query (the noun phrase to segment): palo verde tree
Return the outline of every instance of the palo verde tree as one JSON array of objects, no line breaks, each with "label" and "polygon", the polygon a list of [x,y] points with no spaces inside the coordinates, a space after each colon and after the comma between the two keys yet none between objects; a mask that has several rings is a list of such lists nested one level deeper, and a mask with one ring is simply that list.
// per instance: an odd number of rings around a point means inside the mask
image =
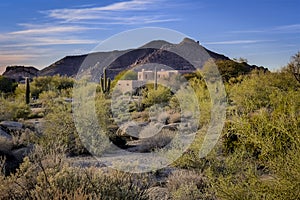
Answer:
[{"label": "palo verde tree", "polygon": [[296,80],[300,83],[300,51],[297,53],[293,56],[292,55],[291,61],[287,66],[287,68],[288,72],[289,72],[294,76]]},{"label": "palo verde tree", "polygon": [[16,82],[12,82],[14,81],[4,76],[0,76],[0,94],[1,92],[6,93],[13,93],[18,85]]}]

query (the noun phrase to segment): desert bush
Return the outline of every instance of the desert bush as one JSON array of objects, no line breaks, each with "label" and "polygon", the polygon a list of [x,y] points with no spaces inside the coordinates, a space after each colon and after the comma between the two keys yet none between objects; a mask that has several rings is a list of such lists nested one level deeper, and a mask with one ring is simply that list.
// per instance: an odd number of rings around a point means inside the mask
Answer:
[{"label": "desert bush", "polygon": [[231,120],[227,122],[226,128],[224,130],[225,137],[224,138],[224,143],[226,151],[231,151],[239,147],[243,148],[253,156],[262,160],[270,158],[286,152],[291,147],[294,145],[298,145],[299,141],[299,125],[300,93],[297,91],[286,91],[274,90],[268,97],[269,99],[267,108],[261,108],[247,115],[243,115],[235,114],[231,116]]},{"label": "desert bush", "polygon": [[300,176],[299,169],[299,156],[297,152],[299,148],[289,151],[285,156],[281,156],[269,161],[268,165],[263,167],[257,162],[250,158],[246,159],[245,157],[249,153],[240,151],[224,158],[223,161],[214,164],[206,174],[208,174],[214,192],[219,199],[294,199],[298,199],[300,196],[298,188],[299,188],[299,180]]},{"label": "desert bush", "polygon": [[1,76],[0,74],[0,93],[13,93],[18,85],[17,83],[10,79],[4,76]]},{"label": "desert bush", "polygon": [[76,198],[87,199],[147,199],[147,195],[146,192],[150,182],[146,176],[135,174],[128,174],[111,170],[107,171],[94,167],[86,168],[71,167],[63,154],[60,154],[55,151],[50,152],[38,146],[30,156],[25,158],[22,164],[15,174],[7,176],[0,175],[0,198],[5,199],[78,199]]},{"label": "desert bush", "polygon": [[59,94],[64,91],[72,91],[67,89],[69,89],[73,87],[74,81],[73,79],[68,77],[56,75],[56,76],[37,77],[33,79],[33,81],[31,84],[31,96],[34,97],[39,98],[39,95],[43,92],[47,91],[51,91],[55,92]]},{"label": "desert bush", "polygon": [[[200,126],[204,126],[205,124],[209,123],[211,115],[212,104],[210,94],[208,90],[207,86],[204,80],[199,78],[194,78],[189,81],[192,88],[195,92],[196,97],[198,102],[196,104],[194,103],[192,104],[199,106],[195,108],[191,108],[188,110],[193,110],[191,111],[198,109],[200,110],[199,117],[199,122]],[[185,96],[182,98],[186,98],[190,99],[189,97],[185,97]]]},{"label": "desert bush", "polygon": [[256,72],[258,73],[253,72],[253,73],[245,77],[242,82],[234,85],[235,86],[230,87],[228,91],[229,95],[230,103],[236,106],[236,109],[240,112],[248,114],[252,112],[261,108],[269,108],[273,105],[270,105],[270,99],[272,98],[272,94],[276,93],[291,91],[297,91],[298,89],[297,83],[290,74],[282,73],[268,73]]},{"label": "desert bush", "polygon": [[164,87],[160,85],[159,85],[156,91],[154,88],[149,87],[143,91],[143,98],[142,103],[143,103],[145,107],[149,107],[156,104],[168,104],[169,101],[171,97],[171,92],[169,88]]},{"label": "desert bush", "polygon": [[259,73],[250,75],[240,83],[233,86],[230,91],[230,96],[232,103],[236,110],[228,112],[228,119],[225,127],[223,131],[222,145],[218,151],[223,152],[218,156],[222,158],[219,162],[214,162],[209,169],[211,176],[211,181],[217,197],[221,199],[295,199],[299,198],[299,193],[297,187],[299,187],[299,170],[300,162],[298,154],[300,141],[299,134],[299,126],[300,94],[297,88],[297,84],[290,75],[282,73],[273,73],[261,74]]},{"label": "desert bush", "polygon": [[39,139],[38,143],[42,145],[46,148],[50,150],[54,146],[61,146],[61,148],[65,150],[65,153],[71,154],[80,154],[86,152],[81,142],[76,129],[71,111],[71,105],[67,103],[62,102],[58,102],[51,106],[51,108],[47,114],[44,118],[43,129],[43,136]]},{"label": "desert bush", "polygon": [[172,197],[172,199],[176,200],[195,199],[215,199],[213,194],[211,193],[210,188],[211,187],[205,177],[201,174],[195,171],[181,170],[177,170],[170,175],[167,180],[167,187]]},{"label": "desert bush", "polygon": [[31,111],[29,106],[24,103],[26,102],[21,102],[15,101],[10,98],[5,99],[0,97],[0,121],[9,120],[16,120],[21,118],[25,119],[29,116]]},{"label": "desert bush", "polygon": [[235,78],[241,75],[243,75],[249,73],[251,70],[249,65],[245,62],[238,62],[230,60],[219,60],[215,62],[217,63],[216,64],[224,81],[228,82],[230,78]]}]

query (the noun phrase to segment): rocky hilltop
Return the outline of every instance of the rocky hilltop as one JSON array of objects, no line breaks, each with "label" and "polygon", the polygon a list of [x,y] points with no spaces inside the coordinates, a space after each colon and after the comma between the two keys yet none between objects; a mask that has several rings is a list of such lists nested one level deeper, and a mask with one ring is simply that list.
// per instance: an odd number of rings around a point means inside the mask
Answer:
[{"label": "rocky hilltop", "polygon": [[[62,75],[63,76],[76,77],[79,71],[83,75],[91,75],[94,80],[98,80],[102,72],[98,67],[107,67],[107,74],[112,79],[123,70],[134,69],[139,66],[152,63],[159,64],[173,68],[174,70],[187,71],[187,72],[195,70],[193,63],[191,63],[185,58],[191,51],[198,57],[193,59],[197,60],[197,65],[203,65],[210,57],[217,61],[224,60],[231,60],[227,57],[209,50],[202,46],[197,42],[186,37],[183,41],[177,44],[173,44],[160,40],[152,41],[139,48],[120,51],[100,52],[91,53],[83,55],[67,56],[59,60],[47,67],[39,71],[33,67],[24,67],[20,66],[8,67],[7,68],[3,75],[18,81],[23,77],[46,76]],[[257,66],[248,65],[246,62],[245,67],[250,71],[253,69],[257,68]]]},{"label": "rocky hilltop", "polygon": [[22,80],[26,77],[32,78],[38,76],[38,74],[39,70],[33,67],[17,66],[9,66],[5,68],[7,69],[6,70],[3,74],[3,76],[7,77],[17,82],[23,81]]},{"label": "rocky hilltop", "polygon": [[[113,79],[117,74],[124,70],[131,69],[143,64],[154,63],[165,65],[171,67],[175,70],[184,70],[191,71],[195,70],[192,64],[178,54],[173,52],[186,51],[195,48],[195,46],[199,47],[199,44],[193,40],[187,38],[178,44],[173,44],[159,40],[150,42],[139,48],[126,50],[122,51],[100,52],[77,56],[67,56],[45,68],[39,72],[39,76],[52,76],[57,74],[71,76],[75,76],[79,70],[82,70],[96,78],[102,73],[97,68],[97,62],[104,66],[108,66],[108,76]],[[229,58],[225,56],[208,50],[201,46],[202,52],[200,52],[199,57],[205,57],[209,56],[214,59],[219,60],[229,60]]]}]

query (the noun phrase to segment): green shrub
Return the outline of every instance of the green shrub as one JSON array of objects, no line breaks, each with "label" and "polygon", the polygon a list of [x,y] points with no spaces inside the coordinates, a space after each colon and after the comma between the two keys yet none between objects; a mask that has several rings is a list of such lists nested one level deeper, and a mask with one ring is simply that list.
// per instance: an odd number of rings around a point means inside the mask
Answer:
[{"label": "green shrub", "polygon": [[176,200],[195,199],[215,199],[213,194],[210,190],[210,186],[206,178],[201,174],[195,171],[179,170],[181,171],[176,171],[171,174],[168,178],[167,183],[167,187],[172,197],[172,199]]},{"label": "green shrub", "polygon": [[0,121],[9,120],[17,120],[21,118],[26,119],[27,119],[31,112],[30,109],[30,107],[24,103],[24,99],[22,102],[15,101],[9,98],[8,99],[2,98],[0,96]]},{"label": "green shrub", "polygon": [[0,74],[0,94],[3,93],[13,93],[18,85],[16,82],[12,82],[14,81],[4,76],[1,76]]},{"label": "green shrub", "polygon": [[143,91],[143,98],[142,103],[146,106],[144,107],[149,107],[156,104],[160,104],[164,105],[168,104],[169,101],[171,97],[171,93],[170,89],[162,86],[158,86],[157,90],[153,89],[154,88],[149,88]]},{"label": "green shrub", "polygon": [[66,77],[62,77],[58,75],[55,76],[37,77],[33,79],[33,81],[31,84],[31,96],[37,98],[39,98],[39,96],[42,92],[51,91],[61,94],[62,92],[67,90],[73,87],[74,81],[72,78]]}]

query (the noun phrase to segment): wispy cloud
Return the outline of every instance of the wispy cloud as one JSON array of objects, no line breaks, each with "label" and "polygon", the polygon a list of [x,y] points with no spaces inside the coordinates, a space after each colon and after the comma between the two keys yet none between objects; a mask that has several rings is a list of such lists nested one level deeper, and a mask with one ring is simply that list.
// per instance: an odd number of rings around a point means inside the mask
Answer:
[{"label": "wispy cloud", "polygon": [[86,8],[56,9],[44,11],[41,11],[41,13],[45,14],[52,18],[62,20],[70,21],[74,21],[92,19],[102,19],[110,12],[115,11],[123,11],[121,12],[128,11],[138,11],[148,9],[146,8],[150,5],[154,5],[153,4],[158,1],[152,0],[153,1],[147,0],[130,0],[132,1],[127,1],[115,3],[108,5],[100,7],[96,7]]},{"label": "wispy cloud", "polygon": [[[165,12],[169,5],[164,3],[167,0],[122,0],[121,2],[113,3],[101,6],[98,4],[87,4],[57,9],[44,10],[38,11],[41,19],[37,19],[34,23],[22,23],[16,24],[17,31],[5,32],[0,33],[0,66],[5,64],[14,63],[28,63],[37,60],[41,60],[42,57],[48,59],[45,55],[49,57],[60,54],[62,53],[57,53],[57,49],[64,50],[64,55],[73,50],[77,49],[78,52],[82,52],[81,46],[83,49],[92,44],[97,44],[101,41],[95,39],[93,31],[98,30],[107,30],[120,25],[146,25],[178,21],[182,19],[172,16],[172,14]],[[51,49],[53,45],[57,45],[56,50]],[[48,48],[47,52],[42,51]]]},{"label": "wispy cloud", "polygon": [[247,30],[240,30],[230,31],[230,33],[239,34],[261,34],[265,33],[269,34],[269,33],[273,34],[284,33],[300,33],[300,24],[290,24],[288,25],[284,25],[272,27],[259,29]]},{"label": "wispy cloud", "polygon": [[300,24],[292,24],[290,25],[278,26],[272,29],[275,31],[288,33],[289,32],[295,33],[296,32],[300,32]]},{"label": "wispy cloud", "polygon": [[56,9],[41,11],[40,12],[44,14],[50,18],[65,23],[71,23],[110,24],[122,24],[126,25],[131,24],[141,24],[158,23],[174,21],[178,21],[179,19],[175,17],[160,15],[159,12],[154,14],[148,11],[156,11],[161,10],[167,6],[162,7],[163,0],[130,0],[111,4],[104,6],[95,6],[87,8],[72,8]]},{"label": "wispy cloud", "polygon": [[22,42],[23,43],[17,43],[13,44],[3,45],[2,47],[6,48],[17,47],[26,47],[31,46],[29,47],[40,46],[59,45],[72,45],[77,44],[75,45],[84,44],[95,44],[99,43],[99,41],[93,40],[75,39],[67,39],[49,38],[32,38],[30,42],[26,43]]},{"label": "wispy cloud", "polygon": [[267,42],[266,41],[260,40],[231,40],[229,41],[224,41],[210,42],[206,42],[203,44],[214,45],[231,45],[246,44],[251,44],[263,42]]},{"label": "wispy cloud", "polygon": [[89,30],[96,29],[96,28],[91,28],[80,26],[46,26],[44,25],[37,28],[28,29],[19,31],[11,32],[8,34],[13,35],[29,35],[31,36],[33,35],[48,34],[46,35],[60,33],[75,32]]}]

